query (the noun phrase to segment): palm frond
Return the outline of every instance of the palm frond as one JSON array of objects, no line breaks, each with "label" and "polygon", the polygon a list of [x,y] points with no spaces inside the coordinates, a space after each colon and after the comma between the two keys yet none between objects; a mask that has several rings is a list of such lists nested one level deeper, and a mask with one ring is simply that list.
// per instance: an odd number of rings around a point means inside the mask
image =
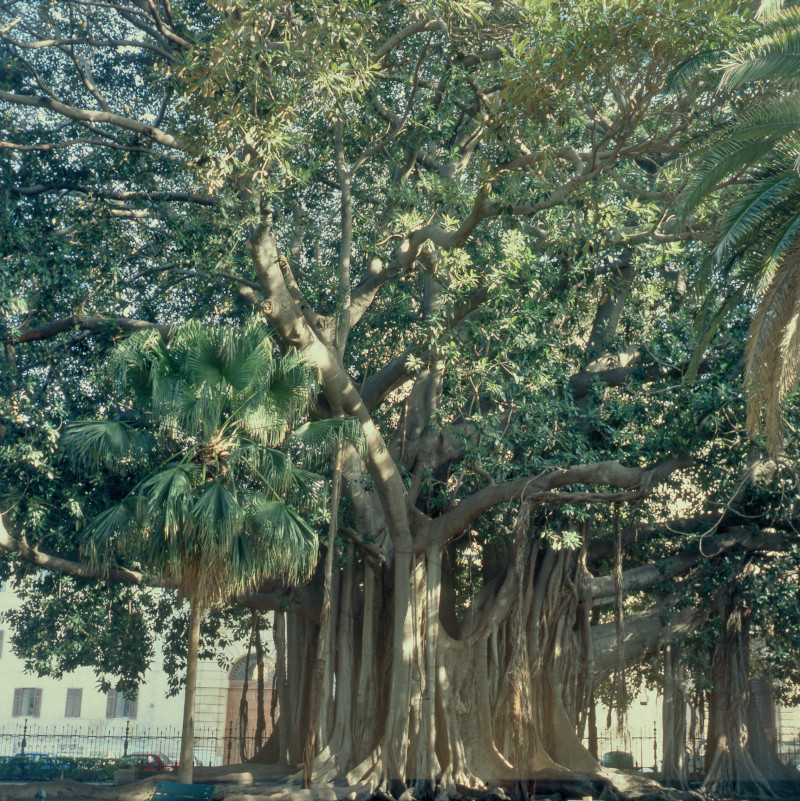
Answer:
[{"label": "palm frond", "polygon": [[147,428],[122,421],[75,421],[67,425],[62,436],[62,443],[76,462],[94,469],[105,467],[118,470],[127,463],[138,462],[147,456],[156,444],[153,435]]},{"label": "palm frond", "polygon": [[783,3],[775,3],[781,7],[769,10],[765,13],[756,16],[762,22],[764,33],[769,34],[779,30],[786,29],[797,28],[800,24],[800,6],[795,5],[791,7],[787,8],[782,7]]},{"label": "palm frond", "polygon": [[312,498],[319,495],[323,489],[325,484],[325,480],[322,475],[313,471],[294,467],[290,473],[291,484],[295,491],[307,498]]},{"label": "palm frond", "polygon": [[365,442],[363,433],[360,423],[354,418],[332,418],[323,420],[308,422],[300,426],[293,431],[290,438],[290,446],[299,453],[298,460],[312,469],[329,460],[333,454],[338,443],[342,442],[351,445],[358,453],[363,455],[365,451]]},{"label": "palm frond", "polygon": [[316,384],[312,370],[299,354],[295,351],[290,351],[281,358],[276,364],[267,389],[273,408],[280,414],[293,423],[306,414],[313,397],[313,391]]},{"label": "palm frond", "polygon": [[[190,512],[193,528],[203,536],[205,546],[202,550],[206,553],[208,559],[223,558],[227,540],[239,532],[243,524],[244,512],[236,497],[221,480],[213,480],[205,483]],[[210,539],[213,547],[207,548]]]},{"label": "palm frond", "polygon": [[757,289],[758,294],[764,294],[772,282],[775,272],[779,264],[789,251],[797,242],[800,235],[800,213],[792,216],[782,225],[768,245],[765,253],[764,268]]},{"label": "palm frond", "polygon": [[748,392],[747,429],[752,433],[758,431],[763,424],[769,448],[773,454],[779,454],[783,448],[782,433],[784,425],[783,402],[789,391],[796,385],[798,377],[798,347],[797,322],[800,311],[800,251],[796,250],[790,253],[776,272],[772,282],[759,305],[750,327],[750,334],[746,348],[745,382]]},{"label": "palm frond", "polygon": [[115,564],[118,550],[126,550],[125,545],[129,537],[139,529],[143,499],[136,496],[128,496],[120,502],[111,506],[93,519],[82,532],[82,552],[92,566]]},{"label": "palm frond", "polygon": [[240,425],[243,432],[255,441],[267,447],[276,445],[283,440],[288,429],[288,423],[271,404],[262,403],[250,405],[242,411],[240,418]]},{"label": "palm frond", "polygon": [[229,462],[232,469],[237,469],[240,465],[244,465],[244,472],[249,475],[251,480],[263,484],[265,488],[277,494],[282,494],[290,484],[293,467],[289,456],[282,451],[252,443],[240,446]]},{"label": "palm frond", "polygon": [[779,81],[794,80],[800,76],[800,30],[794,27],[779,30],[770,36],[760,38],[747,50],[737,58],[727,63],[720,87],[727,89],[735,89],[749,83],[766,80]]},{"label": "palm frond", "polygon": [[719,63],[726,54],[724,50],[704,50],[683,61],[671,70],[666,79],[664,91],[668,94],[674,94],[685,92],[690,86],[693,80],[705,69]]},{"label": "palm frond", "polygon": [[727,139],[716,143],[705,150],[696,163],[694,175],[681,194],[676,207],[676,215],[680,223],[685,222],[691,212],[695,210],[706,197],[724,180],[756,164],[771,152],[775,145],[778,137],[766,137],[756,141],[742,142],[735,138]]},{"label": "palm frond", "polygon": [[743,195],[725,217],[717,247],[713,256],[718,260],[757,234],[759,230],[775,213],[776,209],[792,192],[796,192],[800,186],[797,174],[791,171],[755,182]]},{"label": "palm frond", "polygon": [[122,384],[134,390],[139,401],[148,401],[154,388],[165,376],[174,371],[174,365],[166,343],[156,330],[143,330],[132,334],[116,348],[113,357],[116,373]]},{"label": "palm frond", "polygon": [[742,285],[732,292],[703,327],[699,340],[695,348],[686,372],[686,380],[695,380],[704,355],[709,345],[718,332],[720,327],[730,311],[740,303],[745,291],[746,286]]},{"label": "palm frond", "polygon": [[756,13],[756,19],[764,21],[769,21],[781,13],[784,0],[761,0]]},{"label": "palm frond", "polygon": [[226,398],[212,385],[206,383],[198,385],[186,382],[179,385],[179,395],[176,408],[171,409],[166,405],[161,409],[165,419],[169,419],[170,415],[174,416],[178,428],[186,433],[208,441],[222,425]]},{"label": "palm frond", "polygon": [[147,498],[149,521],[148,527],[156,531],[167,540],[178,538],[187,521],[193,500],[193,476],[197,469],[195,465],[181,463],[153,474],[140,484],[140,493]]},{"label": "palm frond", "polygon": [[316,563],[318,552],[318,539],[316,533],[292,508],[282,501],[269,499],[262,494],[255,494],[252,499],[249,509],[249,517],[259,539],[259,551],[264,561],[264,575],[283,576],[288,581],[293,583],[308,578]]},{"label": "palm frond", "polygon": [[724,131],[724,137],[733,141],[745,142],[768,138],[781,142],[787,138],[794,139],[800,127],[800,95],[795,94],[787,96],[783,95],[761,105],[757,108],[741,115],[738,120]]}]

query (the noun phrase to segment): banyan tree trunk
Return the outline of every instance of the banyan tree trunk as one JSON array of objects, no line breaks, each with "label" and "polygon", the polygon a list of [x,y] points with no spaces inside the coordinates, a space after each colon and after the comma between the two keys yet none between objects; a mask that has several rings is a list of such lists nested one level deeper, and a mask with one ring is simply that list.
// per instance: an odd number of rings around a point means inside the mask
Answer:
[{"label": "banyan tree trunk", "polygon": [[[430,797],[442,790],[502,782],[527,790],[529,780],[567,782],[600,781],[597,762],[583,746],[577,732],[591,691],[590,597],[586,593],[588,575],[582,553],[550,547],[544,540],[531,538],[524,520],[512,544],[499,550],[496,569],[460,615],[445,605],[454,603],[454,593],[442,592],[443,550],[435,546],[420,554],[398,554],[390,571],[349,547],[334,583],[329,628],[337,634],[329,655],[332,677],[326,729],[321,731],[311,782],[327,781],[345,773],[351,784],[400,793],[410,781],[416,798]],[[276,620],[276,687],[280,697],[279,740],[282,759],[295,766],[303,753],[303,733],[314,715],[309,703],[319,626],[288,614]]]},{"label": "banyan tree trunk", "polygon": [[722,629],[712,655],[711,673],[713,685],[710,702],[706,760],[706,773],[702,789],[724,795],[751,798],[767,798],[783,792],[796,793],[797,786],[779,765],[777,758],[767,760],[763,752],[766,742],[760,742],[760,728],[748,714],[751,703],[749,688],[749,612],[734,592],[726,592],[718,599]]},{"label": "banyan tree trunk", "polygon": [[662,767],[662,781],[673,787],[684,790],[688,788],[688,772],[686,746],[686,706],[685,675],[684,666],[679,654],[672,645],[666,645],[663,652],[664,664],[664,697],[662,709],[663,748]]}]

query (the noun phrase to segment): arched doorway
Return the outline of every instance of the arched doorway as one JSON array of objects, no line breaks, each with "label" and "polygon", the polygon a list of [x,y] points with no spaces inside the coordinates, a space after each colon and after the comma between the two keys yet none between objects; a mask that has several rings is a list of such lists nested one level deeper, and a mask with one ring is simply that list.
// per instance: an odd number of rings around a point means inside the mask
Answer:
[{"label": "arched doorway", "polygon": [[[247,660],[246,656],[237,660],[229,672],[225,732],[225,751],[224,762],[236,764],[242,761],[242,749],[246,758],[251,757],[255,751],[255,737],[257,722],[258,691],[257,686],[257,666],[255,656],[250,656],[247,695],[247,718],[245,727],[240,720],[240,713]],[[272,730],[270,710],[272,702],[275,671],[274,664],[266,663],[264,667],[264,713],[266,721],[264,736],[264,742]],[[243,735],[244,749],[241,748]]]}]

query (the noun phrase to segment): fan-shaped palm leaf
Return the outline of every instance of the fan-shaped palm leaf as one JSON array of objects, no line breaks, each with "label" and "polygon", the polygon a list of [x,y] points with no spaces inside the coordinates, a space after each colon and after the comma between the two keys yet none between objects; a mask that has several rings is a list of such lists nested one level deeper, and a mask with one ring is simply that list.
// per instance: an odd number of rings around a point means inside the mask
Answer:
[{"label": "fan-shaped palm leaf", "polygon": [[150,475],[139,486],[139,493],[148,499],[149,527],[163,533],[166,540],[179,539],[186,523],[193,496],[193,475],[197,467],[186,463],[181,463]]},{"label": "fan-shaped palm leaf", "polygon": [[318,542],[315,532],[308,525],[292,508],[281,500],[271,499],[260,493],[255,493],[252,498],[248,512],[251,525],[258,536],[261,544],[260,554],[264,561],[264,574],[284,575],[291,581],[299,581],[307,578],[316,563]]},{"label": "fan-shaped palm leaf", "polygon": [[140,538],[140,529],[147,501],[139,497],[130,495],[120,502],[111,506],[92,520],[84,531],[84,548],[89,562],[96,566],[106,566],[115,561],[115,551],[122,549],[127,550],[135,560],[136,554],[132,553],[129,540],[133,537]]},{"label": "fan-shaped palm leaf", "polygon": [[209,559],[225,557],[226,544],[229,538],[234,536],[241,530],[244,512],[237,498],[221,480],[212,480],[204,484],[190,512],[193,526],[204,532],[212,532],[215,538],[219,540],[219,544],[215,549],[216,553],[207,553]]},{"label": "fan-shaped palm leaf", "polygon": [[302,462],[312,467],[319,465],[332,457],[339,441],[344,442],[354,447],[358,452],[363,454],[365,449],[365,443],[362,430],[357,420],[350,418],[332,418],[323,420],[308,422],[300,426],[293,431],[289,443],[292,447],[302,453]]},{"label": "fan-shaped palm leaf", "polygon": [[141,463],[153,449],[155,443],[152,433],[145,427],[122,421],[77,421],[66,426],[61,440],[75,459],[93,469],[103,467],[118,469],[126,463]]}]

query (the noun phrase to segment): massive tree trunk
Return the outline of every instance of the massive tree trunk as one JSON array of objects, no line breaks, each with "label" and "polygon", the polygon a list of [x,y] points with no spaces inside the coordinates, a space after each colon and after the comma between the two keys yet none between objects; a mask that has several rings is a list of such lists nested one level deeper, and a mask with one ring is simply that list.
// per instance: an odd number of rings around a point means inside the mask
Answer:
[{"label": "massive tree trunk", "polygon": [[[329,625],[338,632],[330,723],[317,744],[313,780],[322,782],[346,771],[351,784],[396,790],[413,781],[417,797],[433,795],[436,787],[475,786],[483,783],[542,781],[600,781],[597,762],[581,743],[577,730],[594,684],[589,579],[583,552],[556,550],[532,533],[525,514],[515,537],[496,564],[496,570],[458,616],[452,594],[442,592],[442,549],[434,548],[396,561],[391,572],[348,549]],[[314,653],[319,627],[297,622],[286,627],[287,643],[283,643],[284,624],[275,624],[278,690],[291,684],[293,653]],[[280,730],[290,741],[280,753],[299,754],[305,711],[294,695],[281,702]],[[406,684],[394,683],[398,660]],[[309,686],[297,680],[295,693]]]},{"label": "massive tree trunk", "polygon": [[663,752],[661,778],[665,783],[683,790],[688,788],[688,771],[686,747],[686,699],[684,666],[679,654],[673,645],[667,644],[663,650],[664,670],[664,696],[662,713]]},{"label": "massive tree trunk", "polygon": [[765,798],[778,794],[798,794],[800,787],[795,777],[782,765],[764,736],[750,692],[749,637],[750,618],[749,611],[734,591],[725,591],[718,599],[721,627],[721,631],[712,654],[711,674],[713,685],[710,700],[706,760],[706,773],[702,789],[730,796]]}]

